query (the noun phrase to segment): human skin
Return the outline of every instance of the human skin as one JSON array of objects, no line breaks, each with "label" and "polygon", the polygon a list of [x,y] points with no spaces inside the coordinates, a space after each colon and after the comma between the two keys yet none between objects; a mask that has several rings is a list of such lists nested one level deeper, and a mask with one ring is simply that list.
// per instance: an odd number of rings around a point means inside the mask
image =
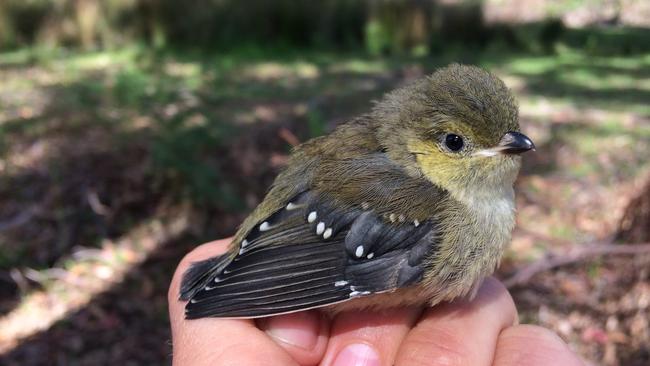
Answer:
[{"label": "human skin", "polygon": [[331,319],[314,310],[253,320],[240,320],[213,318],[184,320],[184,303],[178,300],[180,278],[191,263],[225,252],[230,239],[226,239],[201,245],[185,256],[177,268],[170,286],[168,296],[173,346],[173,365],[182,365],[261,365],[270,366],[303,365],[346,366],[358,365],[371,366],[467,365],[476,366],[488,365],[507,366],[514,365],[547,366],[555,365],[578,366],[584,364],[555,333],[542,327],[518,324],[517,312],[511,296],[500,282],[492,278],[486,279],[473,300],[460,299],[431,308],[409,307],[376,312],[363,310],[344,312]]}]

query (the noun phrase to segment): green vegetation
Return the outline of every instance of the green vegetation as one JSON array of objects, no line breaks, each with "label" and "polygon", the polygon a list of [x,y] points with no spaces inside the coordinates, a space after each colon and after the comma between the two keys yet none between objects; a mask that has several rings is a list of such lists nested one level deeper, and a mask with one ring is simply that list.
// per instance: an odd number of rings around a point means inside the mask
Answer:
[{"label": "green vegetation", "polygon": [[[290,128],[300,141],[325,133],[333,127],[332,121],[340,121],[370,109],[369,100],[377,98],[396,84],[404,72],[428,73],[440,65],[455,61],[470,62],[484,66],[500,74],[515,90],[522,106],[522,124],[538,129],[537,144],[543,146],[565,145],[583,159],[555,162],[552,167],[577,178],[594,177],[612,184],[637,176],[648,163],[643,157],[650,154],[648,119],[650,115],[650,56],[643,54],[624,56],[598,56],[582,50],[558,47],[555,55],[514,52],[448,53],[440,57],[400,56],[379,58],[361,53],[274,49],[249,49],[201,54],[150,51],[139,46],[113,51],[83,52],[46,52],[41,49],[27,49],[0,54],[0,67],[5,75],[0,93],[7,96],[0,111],[0,144],[6,172],[21,171],[10,163],[21,145],[50,140],[55,136],[69,142],[82,144],[90,132],[100,134],[110,159],[122,159],[120,148],[141,150],[143,184],[149,185],[154,196],[172,198],[174,203],[188,201],[199,207],[231,211],[245,210],[245,200],[237,170],[239,152],[233,150],[234,146],[260,128],[268,133],[278,128]],[[52,179],[60,183],[68,179],[73,167],[62,157],[54,157],[46,165]],[[557,125],[548,119],[557,110],[564,110],[569,123]],[[611,154],[612,170],[602,170],[602,154]],[[16,178],[7,173],[1,181],[6,188],[16,183]],[[268,172],[265,183],[257,183],[258,189],[264,189],[273,173]],[[284,141],[280,143],[281,151],[289,149]],[[26,78],[25,67],[35,71]]]},{"label": "green vegetation", "polygon": [[[343,103],[350,96],[360,112],[368,108],[367,102],[355,102],[376,96],[391,85],[381,85],[380,77],[400,72],[401,65],[414,65],[428,71],[455,59],[464,59],[496,70],[503,75],[521,80],[525,92],[521,100],[523,105],[549,103],[559,106],[633,113],[644,118],[650,117],[650,56],[645,54],[623,57],[594,56],[585,51],[569,49],[550,55],[486,52],[469,56],[448,54],[443,58],[412,57],[379,59],[361,54],[340,53],[336,55],[311,51],[286,53],[270,50],[253,55],[246,49],[225,53],[202,55],[195,57],[171,53],[155,55],[137,47],[115,51],[79,53],[45,53],[38,49],[17,51],[0,54],[0,67],[6,68],[30,65],[49,75],[47,80],[9,76],[3,86],[3,92],[24,93],[39,87],[49,87],[56,96],[41,95],[38,107],[58,111],[76,111],[64,123],[53,128],[85,128],[100,122],[128,137],[125,132],[138,128],[132,125],[150,119],[145,129],[153,135],[153,174],[157,176],[178,176],[191,187],[196,202],[214,202],[224,198],[208,187],[218,187],[216,170],[200,165],[204,149],[224,144],[244,122],[258,117],[246,118],[247,109],[255,102],[275,99],[308,104],[322,95],[329,95]],[[51,132],[49,115],[15,119],[7,115],[20,106],[5,103],[0,134],[5,153],[10,140],[22,137],[38,138]],[[599,126],[588,128],[598,136],[625,134],[630,145],[643,146],[639,141],[648,138],[647,126],[627,133],[623,122],[614,118]],[[320,135],[327,129],[327,119],[336,113],[309,106],[306,113],[308,136]],[[595,153],[595,142],[585,138],[578,146],[587,153]],[[586,131],[572,126],[581,135]],[[219,108],[226,103],[230,108]],[[369,84],[366,88],[358,82]]]}]

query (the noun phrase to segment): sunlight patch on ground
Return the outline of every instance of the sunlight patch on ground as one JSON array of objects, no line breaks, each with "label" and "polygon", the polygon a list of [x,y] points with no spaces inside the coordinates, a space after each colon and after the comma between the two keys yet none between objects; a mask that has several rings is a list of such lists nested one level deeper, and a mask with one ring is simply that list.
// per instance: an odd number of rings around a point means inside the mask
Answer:
[{"label": "sunlight patch on ground", "polygon": [[272,81],[287,78],[309,79],[309,80],[318,78],[320,76],[320,72],[317,66],[308,62],[297,61],[292,63],[263,62],[248,66],[243,68],[242,73],[245,77],[255,80],[262,81]]},{"label": "sunlight patch on ground", "polygon": [[598,125],[604,125],[616,121],[621,124],[622,129],[629,129],[644,128],[644,126],[650,126],[650,116],[644,116],[636,113],[593,107],[587,107],[577,106],[565,101],[559,101],[552,98],[529,97],[524,95],[519,98],[520,114],[520,118],[541,121],[544,123],[557,123],[579,121],[591,123]]},{"label": "sunlight patch on ground", "polygon": [[137,227],[117,241],[105,241],[99,249],[90,248],[78,250],[67,259],[60,268],[52,268],[40,271],[28,270],[24,272],[25,277],[41,282],[45,289],[26,295],[15,309],[0,319],[0,355],[9,352],[18,345],[22,339],[48,329],[52,325],[63,318],[69,313],[84,306],[95,296],[108,289],[113,285],[121,282],[128,271],[144,261],[148,255],[162,244],[177,237],[188,228],[187,215],[179,215],[169,222],[155,220]]},{"label": "sunlight patch on ground", "polygon": [[372,60],[354,59],[345,61],[337,62],[329,67],[328,71],[332,73],[344,73],[367,74],[376,74],[388,72],[390,69],[385,61],[381,60]]}]

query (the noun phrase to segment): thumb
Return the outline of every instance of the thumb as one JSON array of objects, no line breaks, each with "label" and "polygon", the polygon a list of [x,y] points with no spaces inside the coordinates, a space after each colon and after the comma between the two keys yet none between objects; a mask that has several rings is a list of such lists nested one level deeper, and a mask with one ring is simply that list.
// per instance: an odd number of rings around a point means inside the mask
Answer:
[{"label": "thumb", "polygon": [[172,333],[173,349],[173,365],[265,365],[272,366],[295,365],[299,364],[287,352],[262,331],[258,329],[253,320],[247,320],[208,318],[193,320],[187,320],[184,316],[184,307],[185,303],[178,300],[179,286],[182,275],[192,262],[198,261],[225,252],[229,240],[222,240],[200,246],[186,256],[179,265],[172,280],[168,295],[169,310]]}]

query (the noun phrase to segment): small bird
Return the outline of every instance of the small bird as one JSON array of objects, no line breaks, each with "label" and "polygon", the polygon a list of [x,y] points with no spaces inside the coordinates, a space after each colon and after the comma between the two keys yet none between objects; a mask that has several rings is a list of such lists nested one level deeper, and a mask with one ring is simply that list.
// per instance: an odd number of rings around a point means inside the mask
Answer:
[{"label": "small bird", "polygon": [[477,67],[452,64],[412,84],[388,93],[371,111],[340,126],[328,135],[309,140],[294,150],[287,166],[277,177],[265,198],[242,224],[225,254],[194,263],[183,276],[179,299],[188,300],[184,315],[189,319],[206,317],[251,318],[281,314],[326,306],[328,311],[335,312],[348,308],[381,308],[420,304],[432,305],[462,296],[472,296],[483,279],[495,270],[510,239],[515,220],[514,183],[521,164],[521,153],[534,149],[534,143],[519,131],[518,109],[513,95],[500,79]]}]

